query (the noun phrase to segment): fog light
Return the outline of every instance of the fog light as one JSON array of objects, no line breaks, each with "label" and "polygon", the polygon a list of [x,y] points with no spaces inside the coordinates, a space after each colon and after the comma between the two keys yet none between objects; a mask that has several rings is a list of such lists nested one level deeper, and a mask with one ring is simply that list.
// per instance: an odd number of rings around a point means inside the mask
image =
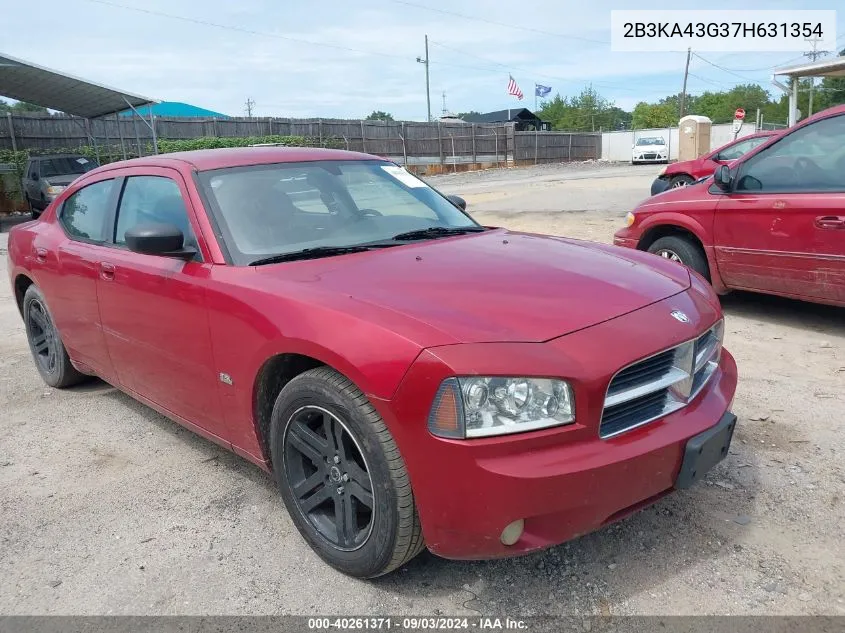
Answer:
[{"label": "fog light", "polygon": [[518,541],[522,534],[524,527],[524,519],[519,519],[506,526],[502,532],[500,539],[503,544],[507,546],[513,545]]}]

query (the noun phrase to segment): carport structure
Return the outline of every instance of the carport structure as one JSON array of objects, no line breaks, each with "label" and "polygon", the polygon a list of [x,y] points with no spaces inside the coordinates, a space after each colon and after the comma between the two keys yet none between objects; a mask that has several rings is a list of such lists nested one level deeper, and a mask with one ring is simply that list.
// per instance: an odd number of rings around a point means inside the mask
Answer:
[{"label": "carport structure", "polygon": [[[788,126],[793,126],[797,122],[798,114],[797,110],[798,100],[799,80],[803,78],[828,77],[845,77],[845,55],[828,60],[788,67],[777,70],[773,73],[772,80],[774,84],[786,92],[789,98],[789,109]],[[789,86],[784,85],[777,80],[778,76],[789,78]]]},{"label": "carport structure", "polygon": [[[149,121],[139,114],[136,108],[159,101],[85,80],[0,53],[0,95],[62,112],[83,119],[86,135],[98,152],[96,140],[91,133],[90,120],[102,118],[130,109],[151,130],[154,152],[158,153],[155,119],[151,112]],[[14,150],[14,135],[9,114],[9,123]]]}]

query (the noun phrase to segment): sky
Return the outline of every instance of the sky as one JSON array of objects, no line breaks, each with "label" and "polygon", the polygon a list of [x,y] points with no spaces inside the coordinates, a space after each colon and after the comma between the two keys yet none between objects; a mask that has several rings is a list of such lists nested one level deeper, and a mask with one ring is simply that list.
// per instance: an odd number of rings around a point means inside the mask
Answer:
[{"label": "sky", "polygon": [[[431,111],[435,117],[442,113],[444,92],[449,112],[486,111],[515,107],[534,107],[534,83],[552,86],[552,94],[574,95],[590,84],[603,96],[628,111],[639,101],[653,101],[681,90],[686,52],[618,53],[610,48],[610,9],[660,9],[666,2],[621,2],[554,0],[499,1],[485,0],[236,0],[39,0],[39,15],[51,17],[36,38],[30,28],[6,29],[8,25],[34,25],[31,4],[0,0],[0,52],[122,90],[161,100],[186,102],[234,116],[244,115],[247,98],[254,102],[254,116],[362,118],[374,110],[387,111],[400,120],[426,120],[425,66],[415,61],[424,54],[424,36],[429,36]],[[776,95],[779,91],[771,83],[771,69],[804,61],[798,52],[763,53],[711,52],[692,57],[687,91],[724,90],[740,83],[758,82]],[[716,1],[672,3],[675,9],[836,9],[836,2],[748,0],[742,3]],[[521,101],[506,94],[509,74],[514,77],[526,97]],[[845,10],[837,14],[838,48],[845,48]]]}]

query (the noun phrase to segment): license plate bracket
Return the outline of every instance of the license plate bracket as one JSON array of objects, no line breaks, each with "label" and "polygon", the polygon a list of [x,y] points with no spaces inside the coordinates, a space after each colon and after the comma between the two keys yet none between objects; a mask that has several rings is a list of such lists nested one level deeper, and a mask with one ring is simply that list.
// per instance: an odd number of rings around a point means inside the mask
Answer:
[{"label": "license plate bracket", "polygon": [[683,461],[674,486],[679,489],[688,488],[701,479],[710,469],[727,456],[737,419],[733,413],[726,412],[722,417],[717,425],[691,438],[686,444]]}]

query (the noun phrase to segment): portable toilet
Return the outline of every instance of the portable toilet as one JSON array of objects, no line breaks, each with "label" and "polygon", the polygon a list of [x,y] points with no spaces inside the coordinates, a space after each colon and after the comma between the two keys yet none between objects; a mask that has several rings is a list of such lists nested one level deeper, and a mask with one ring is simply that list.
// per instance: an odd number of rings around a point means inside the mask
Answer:
[{"label": "portable toilet", "polygon": [[680,119],[679,124],[679,136],[678,159],[680,161],[692,160],[706,153],[710,150],[710,142],[712,121],[708,117],[696,115],[688,115]]}]

